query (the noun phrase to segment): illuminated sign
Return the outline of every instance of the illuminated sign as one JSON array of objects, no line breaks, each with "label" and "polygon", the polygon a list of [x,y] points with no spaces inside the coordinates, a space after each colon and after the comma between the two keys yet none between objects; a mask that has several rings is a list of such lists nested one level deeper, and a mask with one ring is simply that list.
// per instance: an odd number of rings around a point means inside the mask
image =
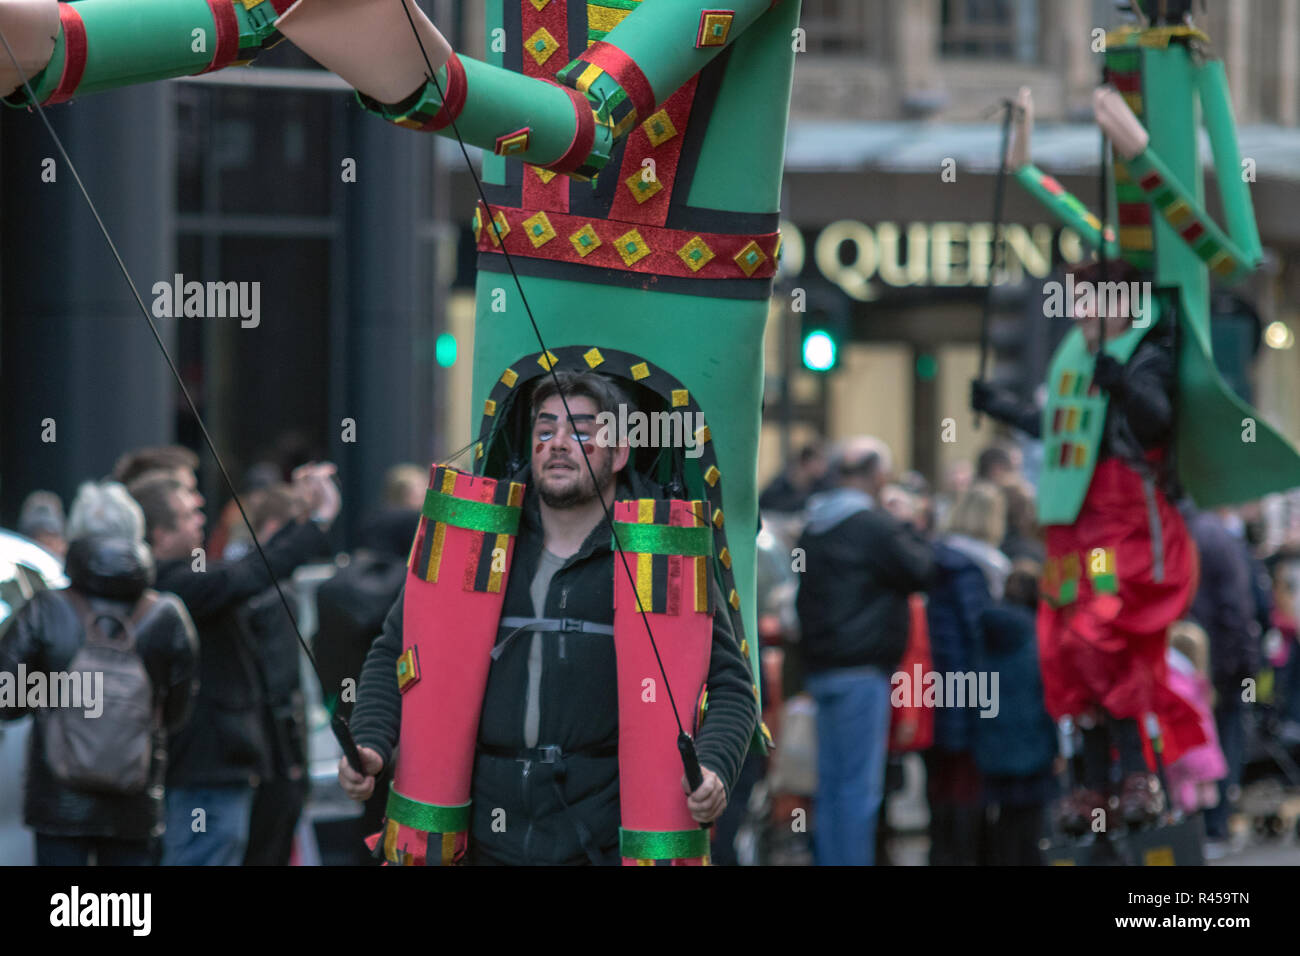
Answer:
[{"label": "illuminated sign", "polygon": [[[905,225],[883,221],[872,227],[860,221],[841,220],[825,226],[812,242],[812,259],[820,275],[860,302],[877,298],[884,287],[980,287],[988,285],[992,270],[993,228],[990,222],[916,222]],[[1026,275],[1041,279],[1050,275],[1055,229],[1042,223],[1028,227],[1009,223],[1002,228],[1006,247],[1005,276],[998,276],[998,282],[1018,282]],[[808,244],[804,234],[792,222],[781,222],[783,241],[780,271],[782,277],[799,276],[807,262]],[[1062,260],[1071,263],[1083,260],[1088,254],[1077,233],[1065,227],[1055,239]]]}]

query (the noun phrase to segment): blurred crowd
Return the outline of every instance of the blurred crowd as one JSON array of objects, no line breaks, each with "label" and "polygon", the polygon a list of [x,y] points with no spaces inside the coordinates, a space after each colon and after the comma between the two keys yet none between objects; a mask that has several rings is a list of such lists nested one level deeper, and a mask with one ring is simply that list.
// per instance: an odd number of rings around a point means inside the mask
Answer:
[{"label": "blurred crowd", "polygon": [[[17,530],[63,562],[69,588],[38,591],[7,621],[0,637],[0,673],[56,674],[86,670],[88,648],[109,662],[90,669],[106,671],[105,712],[83,721],[65,706],[0,706],[0,720],[34,716],[25,777],[23,821],[34,833],[37,865],[193,865],[288,864],[308,791],[307,724],[293,576],[301,566],[324,561],[333,573],[318,589],[314,652],[329,687],[344,688],[353,677],[400,588],[427,481],[425,470],[410,464],[389,470],[384,493],[361,525],[356,548],[338,557],[328,534],[343,505],[331,464],[283,465],[263,461],[249,470],[239,494],[245,515],[232,498],[208,530],[194,453],[179,445],[135,450],[121,456],[109,477],[82,485],[66,514],[57,494],[35,491],[24,501]],[[378,829],[376,807],[365,821],[356,821],[357,863],[365,860],[361,829]],[[325,706],[347,712],[352,698],[341,690]]]},{"label": "blurred crowd", "polygon": [[[58,496],[41,490],[26,498],[17,530],[63,563],[71,588],[32,595],[0,634],[0,672],[74,672],[88,647],[110,647],[144,667],[151,720],[88,731],[28,707],[0,707],[6,721],[36,712],[25,780],[24,823],[34,832],[38,864],[286,864],[308,793],[307,725],[292,580],[298,567],[324,561],[331,571],[316,591],[312,645],[325,687],[341,689],[323,704],[347,716],[355,700],[347,691],[400,588],[428,477],[418,465],[395,465],[351,548],[340,556],[328,532],[343,507],[331,464],[262,464],[250,468],[239,492],[256,544],[233,499],[208,526],[192,451],[170,446],[129,451],[103,480],[84,483],[66,511]],[[886,796],[904,784],[906,755],[923,764],[931,864],[1034,864],[1053,829],[1051,807],[1070,771],[1058,729],[1043,707],[1035,619],[1045,542],[1035,522],[1035,491],[1016,444],[999,442],[947,468],[937,488],[915,471],[895,474],[889,447],[865,436],[829,448],[805,446],[761,495],[759,636],[765,646],[764,715],[779,740],[775,757],[751,757],[714,837],[714,862],[762,861],[738,851],[738,832],[754,829],[752,792],[762,782],[770,799],[763,813],[788,831],[792,807],[806,806],[812,858],[822,864],[890,863]],[[1286,752],[1300,746],[1300,657],[1295,616],[1300,584],[1300,500],[1277,496],[1234,509],[1183,510],[1200,552],[1199,586],[1192,608],[1170,631],[1167,655],[1173,683],[1198,708],[1211,743],[1165,769],[1171,798],[1184,814],[1203,814],[1210,854],[1225,852],[1251,734]],[[927,697],[912,684],[929,674],[997,674],[994,702],[972,698],[963,706]],[[356,864],[370,863],[360,838],[379,829],[387,787],[384,780],[346,835]],[[141,762],[95,763],[94,753],[147,754]],[[788,587],[764,570],[764,553],[795,583]]]},{"label": "blurred crowd", "polygon": [[[885,796],[904,782],[904,754],[918,754],[923,762],[930,864],[1038,864],[1046,841],[1062,839],[1052,811],[1071,779],[1070,739],[1045,710],[1035,623],[1046,544],[1036,522],[1035,491],[1017,444],[999,439],[970,460],[949,465],[937,488],[915,471],[895,474],[888,446],[865,436],[827,449],[816,443],[803,447],[759,497],[766,527],[780,532],[778,549],[790,549],[797,585],[794,620],[780,639],[780,701],[769,701],[764,714],[783,727],[770,784],[786,820],[793,798],[778,791],[803,790],[812,800],[811,855],[820,864],[889,862]],[[1225,855],[1242,828],[1230,826],[1250,751],[1277,755],[1276,775],[1282,777],[1300,743],[1300,654],[1296,626],[1300,579],[1300,500],[1294,493],[1236,507],[1199,511],[1185,500],[1180,507],[1200,555],[1195,602],[1168,632],[1169,683],[1198,709],[1209,743],[1165,768],[1168,798],[1183,816],[1203,815],[1207,858]],[[982,707],[972,678],[964,706],[943,698],[952,675],[982,675],[995,691],[996,704]],[[941,682],[930,700],[912,689],[918,678],[934,672]],[[816,750],[802,775],[787,768],[801,759],[792,751]]]}]

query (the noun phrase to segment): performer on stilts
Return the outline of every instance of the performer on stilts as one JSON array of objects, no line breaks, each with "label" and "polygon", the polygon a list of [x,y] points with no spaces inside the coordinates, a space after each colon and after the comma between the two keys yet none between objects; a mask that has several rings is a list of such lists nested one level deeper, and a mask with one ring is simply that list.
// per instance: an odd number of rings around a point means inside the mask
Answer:
[{"label": "performer on stilts", "polygon": [[[1227,388],[1214,367],[1209,341],[1209,273],[1224,281],[1237,280],[1259,266],[1261,250],[1247,188],[1243,178],[1222,63],[1207,57],[1208,39],[1191,25],[1187,2],[1155,0],[1132,5],[1142,23],[1107,36],[1104,85],[1093,94],[1096,119],[1114,149],[1114,186],[1106,219],[1118,223],[1118,236],[1028,159],[1033,106],[1027,89],[1018,98],[1014,141],[1005,161],[1020,183],[1095,249],[1105,242],[1102,261],[1073,270],[1065,285],[1067,306],[1077,321],[1051,359],[1042,411],[980,380],[972,384],[972,406],[1044,440],[1045,452],[1037,505],[1048,547],[1038,624],[1046,703],[1054,718],[1070,717],[1083,731],[1083,778],[1063,804],[1060,822],[1072,834],[1095,829],[1096,810],[1115,810],[1129,826],[1153,822],[1165,807],[1152,744],[1159,746],[1166,764],[1203,740],[1194,713],[1168,687],[1164,650],[1168,626],[1182,615],[1194,595],[1197,575],[1196,549],[1173,502],[1184,490],[1203,508],[1238,502],[1300,483],[1300,455]],[[1196,122],[1199,112],[1210,134],[1228,229],[1220,229],[1205,211]],[[1117,790],[1111,786],[1114,751],[1123,777]]]},{"label": "performer on stilts", "polygon": [[[412,0],[0,0],[0,29],[15,45],[21,70],[0,60],[0,85],[9,105],[52,104],[107,88],[242,65],[285,36],[357,89],[362,107],[407,129],[439,133],[482,148],[485,196],[473,219],[479,257],[473,391],[482,418],[468,471],[435,466],[404,592],[366,666],[353,717],[358,742],[370,752],[364,775],[341,767],[344,784],[359,794],[380,762],[395,761],[393,794],[379,848],[390,862],[702,862],[708,857],[708,834],[697,826],[720,813],[746,747],[768,745],[757,715],[758,647],[754,635],[756,464],[763,377],[763,333],[779,249],[779,199],[799,0],[732,0],[725,9],[686,0],[510,0],[488,6],[488,63],[457,55]],[[611,411],[602,379],[675,431],[669,447],[614,448],[611,474],[588,473],[580,511],[605,494],[614,522],[601,517],[555,571],[548,589],[538,584],[555,523],[569,507],[546,503],[558,448],[582,472],[611,449],[591,449],[590,416]],[[604,583],[582,596],[592,606],[573,616],[564,577],[599,553]],[[678,730],[697,737],[703,781],[682,793]],[[576,678],[582,692],[569,702],[554,694]],[[594,376],[576,385],[558,371]]]}]

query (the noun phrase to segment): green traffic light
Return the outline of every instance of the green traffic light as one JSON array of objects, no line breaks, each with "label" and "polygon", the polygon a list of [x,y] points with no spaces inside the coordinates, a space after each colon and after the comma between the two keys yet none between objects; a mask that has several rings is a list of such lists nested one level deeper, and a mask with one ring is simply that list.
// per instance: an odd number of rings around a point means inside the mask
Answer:
[{"label": "green traffic light", "polygon": [[445,368],[450,367],[455,363],[458,351],[457,342],[453,334],[443,333],[435,341],[435,360],[438,365]]},{"label": "green traffic light", "polygon": [[815,330],[810,332],[805,336],[802,349],[803,363],[809,370],[821,372],[829,371],[835,366],[837,358],[837,346],[833,337],[824,330]]}]

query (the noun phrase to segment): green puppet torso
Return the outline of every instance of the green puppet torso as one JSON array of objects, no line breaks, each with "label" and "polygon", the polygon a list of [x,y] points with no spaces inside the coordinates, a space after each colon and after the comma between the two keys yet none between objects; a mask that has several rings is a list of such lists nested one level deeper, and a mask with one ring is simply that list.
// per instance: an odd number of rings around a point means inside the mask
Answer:
[{"label": "green puppet torso", "polygon": [[[755,605],[756,470],[763,387],[763,338],[779,246],[780,192],[799,2],[786,0],[767,9],[720,55],[676,90],[655,90],[655,110],[631,123],[593,182],[580,181],[505,156],[484,154],[484,183],[530,306],[547,347],[560,355],[560,367],[594,368],[660,391],[654,382],[672,377],[671,407],[698,410],[707,420],[709,439],[705,456],[686,461],[688,492],[703,498],[719,491],[713,522],[720,566],[735,582],[722,590],[736,612],[737,633],[750,635],[743,649],[758,673]],[[488,62],[529,76],[583,85],[573,60],[636,13],[671,19],[673,28],[623,32],[620,47],[653,76],[653,63],[679,58],[694,49],[706,6],[678,0],[547,0],[501,0],[488,4],[487,28],[504,30],[502,52],[488,52]],[[475,409],[494,407],[515,388],[510,370],[539,372],[537,338],[480,207],[474,223],[479,250],[474,358]],[[617,126],[621,121],[617,106],[608,118]]]},{"label": "green puppet torso", "polygon": [[[1049,369],[1042,427],[1044,458],[1037,498],[1038,518],[1040,526],[1070,524],[1077,518],[1095,470],[1104,433],[1109,395],[1092,384],[1095,356],[1088,348],[1081,331],[1075,327],[1069,332],[1056,351]],[[1105,343],[1105,352],[1121,363],[1127,362],[1158,319],[1152,302],[1152,316],[1140,328],[1136,325]]]}]

